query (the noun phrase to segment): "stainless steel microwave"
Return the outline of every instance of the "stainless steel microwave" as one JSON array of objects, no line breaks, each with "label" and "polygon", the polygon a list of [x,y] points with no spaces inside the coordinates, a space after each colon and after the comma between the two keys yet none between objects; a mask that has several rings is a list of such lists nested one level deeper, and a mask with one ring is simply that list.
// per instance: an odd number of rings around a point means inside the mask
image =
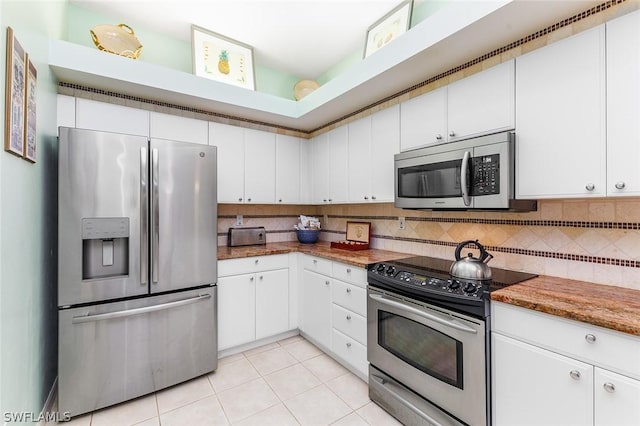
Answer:
[{"label": "stainless steel microwave", "polygon": [[515,200],[515,134],[511,132],[503,132],[454,142],[429,146],[401,153],[395,155],[395,206],[407,209],[462,210],[472,209],[518,211],[535,211],[538,203],[534,200]]}]

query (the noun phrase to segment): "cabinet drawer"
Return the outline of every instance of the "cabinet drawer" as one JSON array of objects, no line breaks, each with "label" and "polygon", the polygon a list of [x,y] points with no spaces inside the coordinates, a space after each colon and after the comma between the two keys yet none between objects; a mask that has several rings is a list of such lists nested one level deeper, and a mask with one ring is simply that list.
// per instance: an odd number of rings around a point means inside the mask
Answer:
[{"label": "cabinet drawer", "polygon": [[280,254],[276,255],[262,256],[223,260],[218,262],[218,276],[225,276],[243,274],[269,270],[284,269],[289,267],[288,254]]},{"label": "cabinet drawer", "polygon": [[367,278],[365,269],[355,266],[345,264],[337,262],[332,262],[333,277],[346,282],[351,283],[363,288],[366,288]]},{"label": "cabinet drawer", "polygon": [[343,360],[352,366],[364,376],[368,374],[367,352],[366,347],[348,336],[341,333],[334,328],[332,331],[332,351]]},{"label": "cabinet drawer", "polygon": [[336,280],[332,280],[332,302],[345,308],[366,317],[366,290],[351,284]]},{"label": "cabinet drawer", "polygon": [[360,343],[366,345],[367,323],[365,317],[343,308],[333,303],[332,308],[332,321],[333,327],[342,333],[356,340]]},{"label": "cabinet drawer", "polygon": [[326,259],[321,258],[307,255],[305,255],[303,262],[304,269],[305,269],[325,275],[330,276],[332,275],[332,262]]},{"label": "cabinet drawer", "polygon": [[498,302],[492,302],[492,331],[501,333],[568,355],[572,357],[640,379],[640,338],[600,327]]}]

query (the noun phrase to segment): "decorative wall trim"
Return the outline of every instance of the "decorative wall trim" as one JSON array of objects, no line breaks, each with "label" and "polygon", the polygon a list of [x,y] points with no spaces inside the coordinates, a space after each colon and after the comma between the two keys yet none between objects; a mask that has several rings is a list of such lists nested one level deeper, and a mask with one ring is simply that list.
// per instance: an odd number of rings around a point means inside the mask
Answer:
[{"label": "decorative wall trim", "polygon": [[298,133],[302,137],[310,138],[315,133],[365,112],[385,103],[391,101],[434,82],[508,51],[593,15],[600,13],[612,7],[623,3],[628,0],[610,0],[533,33],[525,37],[493,50],[467,62],[425,80],[417,84],[402,90],[339,118],[331,121],[310,131],[302,130],[244,118],[166,102],[143,98],[66,82],[58,82],[59,87],[83,91],[138,102],[145,104],[163,107],[200,114],[219,120],[226,120],[266,127],[272,130],[279,129]]}]

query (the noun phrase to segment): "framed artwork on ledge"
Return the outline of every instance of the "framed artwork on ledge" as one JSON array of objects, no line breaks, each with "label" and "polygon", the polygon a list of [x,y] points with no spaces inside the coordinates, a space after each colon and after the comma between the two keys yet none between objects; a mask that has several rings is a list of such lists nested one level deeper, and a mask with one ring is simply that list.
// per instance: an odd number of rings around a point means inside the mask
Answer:
[{"label": "framed artwork on ledge", "polygon": [[25,51],[15,37],[11,27],[7,27],[6,68],[5,111],[5,151],[9,152],[22,158],[24,150],[24,144],[25,126],[24,122],[25,116],[25,74],[26,70],[25,65]]},{"label": "framed artwork on ledge", "polygon": [[405,0],[368,28],[367,33],[363,58],[367,57],[385,46],[399,36],[409,30],[410,26],[413,6],[413,0]]},{"label": "framed artwork on ledge", "polygon": [[255,78],[253,56],[253,47],[200,27],[192,25],[192,45],[193,73],[198,76],[249,89],[255,91]]}]

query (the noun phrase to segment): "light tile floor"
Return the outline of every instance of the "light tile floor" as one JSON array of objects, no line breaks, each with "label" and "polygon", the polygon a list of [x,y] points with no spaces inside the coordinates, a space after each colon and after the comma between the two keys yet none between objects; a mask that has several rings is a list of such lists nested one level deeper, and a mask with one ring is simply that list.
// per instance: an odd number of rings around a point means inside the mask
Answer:
[{"label": "light tile floor", "polygon": [[126,426],[239,425],[246,426],[253,425],[268,426],[307,425],[311,426],[332,425],[348,426],[365,425],[383,426],[400,424],[369,399],[367,384],[299,335],[221,359],[215,372],[137,399],[75,418],[67,424],[71,426]]}]

